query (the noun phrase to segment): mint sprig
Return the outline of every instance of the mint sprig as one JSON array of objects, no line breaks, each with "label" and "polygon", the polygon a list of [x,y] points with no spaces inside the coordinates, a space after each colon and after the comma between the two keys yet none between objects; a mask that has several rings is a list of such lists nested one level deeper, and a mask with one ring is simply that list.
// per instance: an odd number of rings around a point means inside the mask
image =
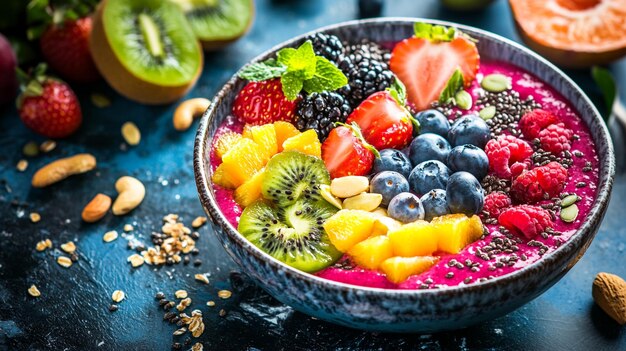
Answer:
[{"label": "mint sprig", "polygon": [[277,52],[277,59],[270,59],[260,63],[251,64],[243,68],[239,75],[242,78],[252,81],[260,81],[280,77],[283,92],[288,100],[295,100],[303,89],[308,93],[317,93],[325,91],[332,91],[345,86],[348,82],[347,78],[340,69],[327,59],[321,56],[315,55],[311,41],[307,41],[297,48],[284,48]]},{"label": "mint sprig", "polygon": [[448,27],[420,22],[416,22],[414,25],[414,29],[415,37],[430,40],[428,41],[445,42],[452,41],[457,35],[457,30],[453,27]]},{"label": "mint sprig", "polygon": [[444,89],[440,94],[438,101],[439,103],[443,104],[451,102],[454,102],[454,98],[457,92],[463,88],[464,84],[464,77],[459,67],[453,73],[449,79]]}]

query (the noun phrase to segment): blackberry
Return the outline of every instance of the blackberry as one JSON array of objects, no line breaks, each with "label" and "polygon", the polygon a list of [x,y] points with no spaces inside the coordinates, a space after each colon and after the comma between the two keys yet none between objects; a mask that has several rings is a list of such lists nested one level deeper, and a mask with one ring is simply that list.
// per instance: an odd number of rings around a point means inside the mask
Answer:
[{"label": "blackberry", "polygon": [[334,127],[334,122],[344,122],[352,110],[348,102],[345,97],[335,92],[325,91],[320,93],[313,93],[307,96],[298,103],[296,114],[293,121],[297,129],[301,131],[312,129],[316,131],[320,140],[323,141]]},{"label": "blackberry", "polygon": [[321,33],[317,33],[309,36],[304,40],[310,40],[316,55],[320,55],[324,57],[333,62],[337,62],[344,50],[343,45],[339,38],[333,35],[325,34]]},{"label": "blackberry", "polygon": [[348,78],[348,85],[339,91],[345,95],[353,108],[357,106],[368,97],[375,92],[382,91],[391,86],[395,75],[389,69],[387,63],[359,54],[343,55],[339,62],[338,66]]}]

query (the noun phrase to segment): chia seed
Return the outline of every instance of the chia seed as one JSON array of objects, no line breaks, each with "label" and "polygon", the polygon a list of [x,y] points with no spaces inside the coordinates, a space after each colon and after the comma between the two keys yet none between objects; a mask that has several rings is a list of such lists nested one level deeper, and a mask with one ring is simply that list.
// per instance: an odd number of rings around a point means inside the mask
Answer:
[{"label": "chia seed", "polygon": [[449,272],[444,276],[449,279],[450,279],[454,277],[454,273],[453,272]]},{"label": "chia seed", "polygon": [[587,183],[582,181],[577,183],[576,184],[576,188],[582,188],[587,186]]}]

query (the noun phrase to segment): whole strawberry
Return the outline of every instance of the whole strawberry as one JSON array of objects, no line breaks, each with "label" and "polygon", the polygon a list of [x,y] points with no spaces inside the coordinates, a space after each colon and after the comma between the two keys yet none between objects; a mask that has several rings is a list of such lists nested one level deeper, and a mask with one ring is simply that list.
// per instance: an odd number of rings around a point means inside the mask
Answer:
[{"label": "whole strawberry", "polygon": [[27,79],[22,85],[22,92],[17,101],[17,106],[20,117],[24,124],[37,133],[50,138],[62,138],[70,135],[78,129],[82,122],[82,115],[79,103],[73,91],[67,84],[62,81],[44,76],[45,65],[41,65],[36,68],[33,78],[21,77]]},{"label": "whole strawberry", "polygon": [[283,92],[280,79],[265,80],[267,81],[249,82],[239,93],[234,102],[232,111],[233,115],[248,124],[257,125],[272,123],[276,121],[284,121],[291,122],[299,99],[291,101],[287,99]]}]

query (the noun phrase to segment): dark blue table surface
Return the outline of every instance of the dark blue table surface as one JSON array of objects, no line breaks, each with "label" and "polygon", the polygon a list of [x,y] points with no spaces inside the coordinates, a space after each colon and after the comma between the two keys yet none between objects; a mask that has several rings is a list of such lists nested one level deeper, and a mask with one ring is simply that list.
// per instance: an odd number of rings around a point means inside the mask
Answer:
[{"label": "dark blue table surface", "polygon": [[[336,326],[308,317],[278,302],[250,283],[226,254],[208,227],[202,228],[199,242],[201,266],[143,267],[133,270],[125,260],[131,253],[124,238],[108,244],[102,242],[102,233],[114,229],[121,233],[124,223],[135,225],[134,235],[148,244],[151,231],[160,229],[162,215],[178,212],[187,223],[203,213],[197,197],[191,165],[194,129],[179,134],[170,125],[174,106],[146,107],[122,98],[103,83],[75,88],[81,100],[85,121],[78,134],[68,139],[60,140],[55,151],[30,160],[30,167],[23,173],[16,172],[15,165],[21,157],[21,147],[28,141],[43,141],[20,123],[14,107],[0,113],[0,190],[0,350],[169,350],[173,341],[185,340],[171,335],[175,328],[162,320],[162,313],[153,297],[158,290],[172,296],[176,289],[188,289],[194,307],[203,310],[206,329],[200,340],[208,350],[378,349],[473,350],[493,349],[564,350],[626,350],[626,329],[617,325],[595,306],[591,297],[591,285],[596,273],[606,270],[625,277],[626,228],[623,214],[626,207],[626,176],[618,174],[610,207],[597,237],[583,258],[559,283],[531,303],[505,316],[464,330],[430,335],[401,335],[368,333]],[[205,70],[190,97],[211,97],[230,76],[249,59],[286,39],[321,26],[356,18],[356,1],[279,1],[259,0],[255,24],[247,36],[222,51],[206,55]],[[519,41],[506,1],[500,0],[482,12],[468,14],[445,11],[436,1],[388,0],[383,15],[435,18],[476,26]],[[109,216],[95,224],[85,224],[80,219],[81,208],[99,191],[115,196],[114,181],[122,175],[133,175],[146,184],[147,194],[142,205],[127,217]],[[79,152],[91,152],[98,158],[98,170],[65,181],[45,189],[30,188],[30,177],[37,168],[51,160]],[[74,240],[78,247],[79,262],[67,270],[53,261],[60,253],[59,249],[39,253],[34,250],[36,241],[51,238],[57,248],[63,242]],[[126,121],[134,121],[142,131],[141,145],[124,149],[119,127]],[[596,102],[600,101],[599,93],[586,71],[568,72]],[[117,289],[125,291],[127,298],[114,313],[108,311],[111,293]],[[103,93],[113,101],[109,108],[95,108],[88,99],[93,92]],[[626,60],[611,65],[611,71],[626,88]],[[207,287],[193,279],[194,273],[209,273],[211,282]],[[31,298],[26,291],[31,284],[37,284],[43,295],[37,299]],[[234,297],[221,301],[216,295],[219,289],[232,289]],[[32,210],[41,213],[42,221],[34,225],[27,217]],[[217,307],[206,307],[207,300],[216,300]],[[619,142],[618,152],[625,147]]]}]

